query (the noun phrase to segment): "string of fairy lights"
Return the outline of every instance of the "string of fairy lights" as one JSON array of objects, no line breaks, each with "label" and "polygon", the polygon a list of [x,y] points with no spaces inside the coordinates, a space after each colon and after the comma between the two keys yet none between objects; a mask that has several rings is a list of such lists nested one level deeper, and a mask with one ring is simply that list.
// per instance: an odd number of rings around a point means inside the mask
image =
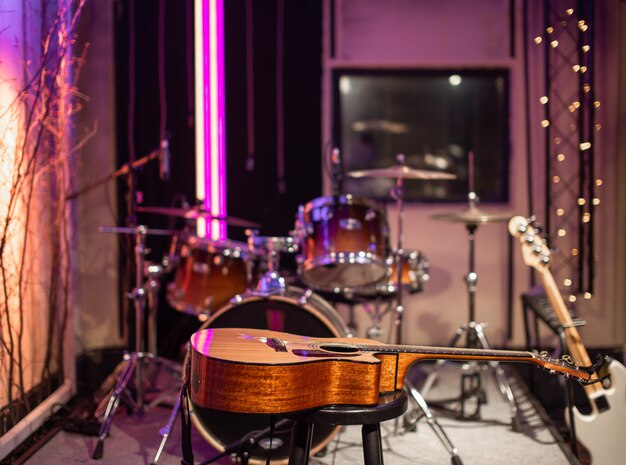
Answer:
[{"label": "string of fairy lights", "polygon": [[594,92],[593,1],[577,2],[577,8],[562,8],[563,2],[544,0],[544,26],[542,34],[534,38],[535,44],[544,46],[545,92],[538,100],[543,109],[543,117],[539,125],[545,130],[546,208],[546,231],[550,241],[550,247],[558,251],[552,258],[552,270],[557,282],[572,304],[579,298],[591,299],[593,295],[593,282],[596,258],[594,248],[594,229],[595,208],[601,203],[596,191],[603,185],[603,180],[594,176],[594,147],[595,133],[601,130],[601,125],[595,120],[601,105]]}]

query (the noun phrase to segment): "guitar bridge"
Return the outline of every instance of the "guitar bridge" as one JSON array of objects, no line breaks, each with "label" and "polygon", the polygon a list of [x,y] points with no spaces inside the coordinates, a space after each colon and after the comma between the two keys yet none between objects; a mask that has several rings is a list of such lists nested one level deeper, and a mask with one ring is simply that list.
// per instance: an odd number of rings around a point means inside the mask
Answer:
[{"label": "guitar bridge", "polygon": [[283,341],[279,338],[271,338],[267,340],[266,344],[277,352],[287,352],[287,350],[286,346]]}]

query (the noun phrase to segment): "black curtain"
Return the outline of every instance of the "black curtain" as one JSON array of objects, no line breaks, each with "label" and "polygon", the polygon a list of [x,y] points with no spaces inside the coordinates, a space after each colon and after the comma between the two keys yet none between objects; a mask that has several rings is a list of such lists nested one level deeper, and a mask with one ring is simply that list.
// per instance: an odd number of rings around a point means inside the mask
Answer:
[{"label": "black curtain", "polygon": [[[262,224],[260,235],[286,236],[293,228],[297,207],[321,195],[321,26],[321,1],[284,2],[283,38],[282,42],[284,107],[276,109],[277,11],[279,4],[276,0],[253,1],[254,101],[255,167],[250,172],[245,165],[248,154],[247,133],[246,0],[225,0],[225,40],[227,203],[228,214]],[[134,154],[135,159],[144,156],[159,146],[161,110],[166,112],[171,158],[170,180],[159,179],[158,161],[152,162],[136,175],[138,202],[153,206],[181,206],[183,200],[195,203],[195,150],[193,94],[193,4],[192,0],[165,0],[164,27],[160,29],[158,0],[119,0],[114,4],[116,17],[116,76],[117,156],[118,166],[128,162]],[[179,347],[199,325],[195,317],[183,314],[168,306],[161,291],[158,319],[159,352],[166,356],[176,356]],[[284,111],[285,193],[278,191],[276,144],[277,130],[276,121],[277,111]],[[122,289],[128,290],[133,287],[132,238],[124,237],[120,239],[122,263],[125,269],[120,272]],[[183,225],[180,219],[156,215],[138,214],[135,222],[151,228],[180,229]],[[148,236],[149,260],[159,261],[169,249],[171,238],[162,236]],[[128,185],[119,181],[120,226],[128,223]],[[234,240],[246,240],[243,228],[228,227],[228,238]],[[163,34],[164,73],[159,72],[159,32]],[[165,108],[159,102],[159,83],[164,83],[167,97]],[[172,281],[174,272],[162,280],[163,289]],[[119,297],[128,306],[126,296]]]}]

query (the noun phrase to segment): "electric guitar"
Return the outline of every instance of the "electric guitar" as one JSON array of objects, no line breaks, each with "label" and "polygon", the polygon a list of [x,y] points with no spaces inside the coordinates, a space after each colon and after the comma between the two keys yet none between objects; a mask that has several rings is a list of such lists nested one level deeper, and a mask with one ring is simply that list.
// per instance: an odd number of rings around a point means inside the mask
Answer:
[{"label": "electric guitar", "polygon": [[[574,422],[577,436],[589,451],[594,465],[611,465],[626,459],[626,368],[617,361],[611,360],[607,367],[611,386],[606,389],[602,383],[589,383],[583,387],[592,409],[589,415],[582,415],[579,410],[574,408]],[[514,236],[519,238],[522,245],[522,253],[525,263],[535,269],[540,275],[549,301],[563,329],[568,350],[572,360],[576,364],[587,365],[591,363],[588,354],[549,268],[551,253],[544,240],[539,233],[526,218],[518,216],[509,220],[509,232]],[[597,376],[593,374],[591,380],[596,380]],[[565,415],[567,422],[570,416]]]},{"label": "electric guitar", "polygon": [[533,363],[552,372],[578,379],[582,383],[590,382],[596,367],[577,367],[562,360],[550,359],[543,355],[520,351],[452,348],[384,344],[373,340],[357,338],[314,338],[261,329],[227,328],[202,329],[192,335],[185,382],[192,402],[202,407],[232,412],[276,414],[298,411],[332,405],[374,405],[378,403],[380,393],[397,391],[403,388],[405,375],[412,363],[424,360],[445,359],[461,361],[489,361]]}]

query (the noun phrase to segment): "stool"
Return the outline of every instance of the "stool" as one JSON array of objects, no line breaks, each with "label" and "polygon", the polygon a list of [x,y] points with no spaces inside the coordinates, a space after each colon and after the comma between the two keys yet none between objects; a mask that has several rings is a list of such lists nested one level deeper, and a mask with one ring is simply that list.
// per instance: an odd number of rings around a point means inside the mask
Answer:
[{"label": "stool", "polygon": [[382,446],[380,427],[380,422],[396,418],[402,415],[406,411],[408,400],[406,392],[403,390],[387,394],[381,394],[377,405],[371,406],[332,406],[315,410],[288,415],[295,423],[292,433],[290,455],[288,465],[306,465],[308,461],[314,426],[318,424],[335,425],[362,425],[362,435],[364,459],[364,465],[383,465]]}]

